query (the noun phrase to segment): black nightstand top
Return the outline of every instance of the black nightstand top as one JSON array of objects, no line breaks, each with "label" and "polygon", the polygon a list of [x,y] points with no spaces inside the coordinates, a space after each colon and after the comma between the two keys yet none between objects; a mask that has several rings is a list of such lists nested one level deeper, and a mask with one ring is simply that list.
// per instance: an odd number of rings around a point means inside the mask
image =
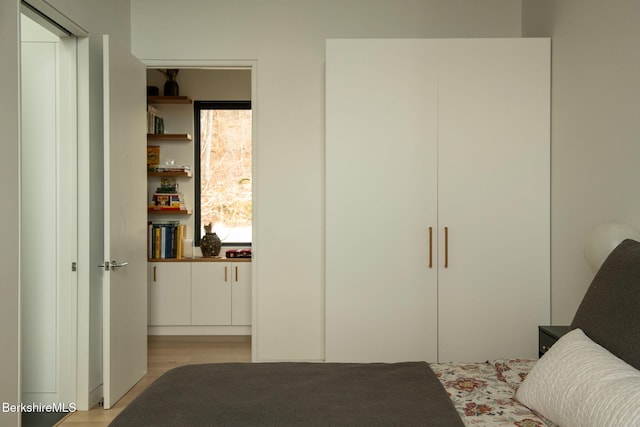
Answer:
[{"label": "black nightstand top", "polygon": [[558,339],[567,333],[571,330],[571,326],[539,326],[539,331],[543,332],[548,335],[554,338]]}]

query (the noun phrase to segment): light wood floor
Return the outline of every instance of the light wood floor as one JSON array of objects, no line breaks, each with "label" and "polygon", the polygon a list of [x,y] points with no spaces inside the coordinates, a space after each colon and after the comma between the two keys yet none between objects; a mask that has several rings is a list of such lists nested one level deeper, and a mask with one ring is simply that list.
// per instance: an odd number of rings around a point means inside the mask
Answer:
[{"label": "light wood floor", "polygon": [[148,372],[113,408],[106,410],[101,407],[97,407],[87,411],[80,411],[70,414],[60,421],[56,426],[63,427],[105,427],[137,396],[150,384],[163,373],[175,367],[184,365],[206,363],[241,362],[251,362],[251,347],[250,336],[199,336],[195,337],[157,336],[149,336],[148,341]]}]

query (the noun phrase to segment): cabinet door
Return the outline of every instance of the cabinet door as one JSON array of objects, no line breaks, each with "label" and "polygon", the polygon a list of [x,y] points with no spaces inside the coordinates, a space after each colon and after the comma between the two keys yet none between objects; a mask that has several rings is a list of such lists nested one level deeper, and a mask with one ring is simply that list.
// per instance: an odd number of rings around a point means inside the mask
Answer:
[{"label": "cabinet door", "polygon": [[157,326],[178,325],[189,325],[191,321],[191,276],[190,263],[177,262],[173,263],[149,263],[149,325]]},{"label": "cabinet door", "polygon": [[550,145],[549,141],[550,93],[549,41],[542,39],[440,40],[439,59],[439,197],[440,249],[444,250],[443,228],[448,227],[448,267],[439,270],[439,361],[474,361],[505,357],[535,357],[537,353],[537,326],[549,321],[550,309]]},{"label": "cabinet door", "polygon": [[437,355],[437,315],[436,256],[432,253],[430,267],[430,226],[435,238],[437,189],[437,46],[434,40],[328,40],[326,55],[326,360],[338,362],[388,362],[412,360],[436,361]]},{"label": "cabinet door", "polygon": [[251,263],[247,262],[234,262],[230,264],[231,271],[232,305],[231,307],[232,319],[231,325],[251,325]]},{"label": "cabinet door", "polygon": [[226,262],[194,262],[192,265],[192,304],[191,321],[193,325],[231,325],[231,293],[232,273],[231,264]]}]

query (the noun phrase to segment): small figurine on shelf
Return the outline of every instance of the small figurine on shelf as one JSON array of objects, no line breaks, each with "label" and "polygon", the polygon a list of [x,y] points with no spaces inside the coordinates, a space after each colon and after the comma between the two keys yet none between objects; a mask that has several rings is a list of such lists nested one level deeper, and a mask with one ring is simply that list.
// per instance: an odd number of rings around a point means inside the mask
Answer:
[{"label": "small figurine on shelf", "polygon": [[158,69],[158,71],[164,74],[168,79],[164,86],[164,96],[179,96],[179,86],[176,80],[177,75],[180,69]]},{"label": "small figurine on shelf", "polygon": [[216,257],[219,255],[221,248],[221,241],[215,232],[212,232],[212,223],[210,222],[209,224],[204,226],[205,230],[205,235],[201,238],[200,245],[203,257]]}]

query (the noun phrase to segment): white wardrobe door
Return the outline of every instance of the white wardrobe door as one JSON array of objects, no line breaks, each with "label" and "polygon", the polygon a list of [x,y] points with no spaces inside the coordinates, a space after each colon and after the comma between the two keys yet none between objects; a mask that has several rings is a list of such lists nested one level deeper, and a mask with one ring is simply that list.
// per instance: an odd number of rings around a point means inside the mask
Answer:
[{"label": "white wardrobe door", "polygon": [[429,269],[429,227],[436,227],[436,191],[437,177],[436,148],[437,128],[436,43],[428,40],[328,40],[326,61],[326,361],[387,362],[414,360],[436,361],[437,306],[436,259],[433,255],[433,266]]},{"label": "white wardrobe door", "polygon": [[448,227],[448,268],[441,268],[439,275],[439,361],[477,361],[506,357],[535,357],[537,353],[537,325],[549,323],[550,313],[550,69],[550,44],[548,39],[465,39],[439,41],[439,216],[443,249],[442,227]]}]

